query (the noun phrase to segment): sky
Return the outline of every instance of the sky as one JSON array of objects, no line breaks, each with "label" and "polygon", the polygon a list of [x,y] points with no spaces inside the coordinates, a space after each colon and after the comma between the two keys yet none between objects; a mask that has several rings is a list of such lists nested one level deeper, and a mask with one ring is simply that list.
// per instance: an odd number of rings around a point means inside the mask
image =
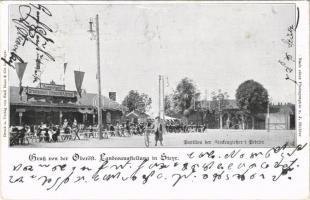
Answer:
[{"label": "sky", "polygon": [[[99,14],[101,72],[102,84],[102,94],[108,97],[108,92],[113,91],[117,93],[117,101],[120,102],[131,89],[148,94],[153,100],[152,111],[156,112],[158,103],[158,74],[165,75],[168,79],[165,91],[170,94],[181,79],[187,76],[194,81],[199,91],[203,93],[207,90],[209,94],[213,91],[220,89],[228,93],[230,99],[234,99],[236,90],[241,83],[247,80],[252,79],[259,82],[268,90],[273,102],[290,102],[295,103],[295,85],[290,81],[285,80],[285,71],[277,61],[284,58],[286,52],[295,55],[295,48],[289,48],[280,40],[286,38],[287,28],[295,22],[295,9],[293,4],[222,4],[200,3],[174,3],[164,4],[155,4],[63,5],[45,5],[51,12],[52,16],[41,15],[41,20],[54,31],[47,35],[54,40],[55,44],[47,43],[46,50],[55,58],[55,62],[44,60],[43,67],[42,82],[49,82],[53,80],[57,83],[66,85],[66,89],[75,91],[74,75],[73,70],[85,71],[85,75],[82,87],[88,92],[97,93],[96,73],[97,67],[95,40],[90,40],[91,36],[89,32],[89,20]],[[35,46],[27,41],[26,46],[18,48],[18,53],[28,64],[23,79],[23,86],[34,86],[32,75],[34,71],[36,54]],[[10,21],[9,39],[11,47],[17,35],[17,31],[14,23]],[[10,69],[10,85],[18,86],[19,82],[15,71]],[[12,5],[9,10],[11,20],[19,17],[18,6]],[[65,82],[63,82],[63,65],[66,61],[68,66],[65,76]]]}]

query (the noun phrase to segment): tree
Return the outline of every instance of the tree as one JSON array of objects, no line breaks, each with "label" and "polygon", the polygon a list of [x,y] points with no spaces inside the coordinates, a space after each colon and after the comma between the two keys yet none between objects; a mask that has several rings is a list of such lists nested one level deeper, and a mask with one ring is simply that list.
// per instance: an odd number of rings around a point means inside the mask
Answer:
[{"label": "tree", "polygon": [[175,116],[176,113],[174,109],[173,102],[173,95],[171,94],[167,94],[169,95],[165,95],[164,100],[164,104],[165,114],[166,114],[170,116]]},{"label": "tree", "polygon": [[186,77],[187,78],[184,78],[179,82],[173,95],[173,106],[175,110],[178,114],[181,114],[187,117],[190,113],[191,109],[193,109],[193,101],[194,99],[197,95],[197,90],[195,85],[193,81],[190,79]]},{"label": "tree", "polygon": [[[237,103],[240,109],[244,114],[249,114],[252,118],[252,129],[254,129],[254,125],[255,115],[259,113],[265,113],[267,109],[268,101],[268,94],[267,90],[263,87],[263,85],[253,80],[248,80],[240,84],[236,92],[236,97]],[[243,121],[244,123],[244,118]],[[243,127],[244,129],[244,124]]]},{"label": "tree", "polygon": [[143,93],[139,94],[139,92],[135,90],[130,90],[128,94],[124,99],[122,103],[122,105],[126,106],[129,110],[129,112],[134,111],[132,110],[137,110],[141,112],[145,112],[150,110],[151,106],[152,100],[147,94]]}]

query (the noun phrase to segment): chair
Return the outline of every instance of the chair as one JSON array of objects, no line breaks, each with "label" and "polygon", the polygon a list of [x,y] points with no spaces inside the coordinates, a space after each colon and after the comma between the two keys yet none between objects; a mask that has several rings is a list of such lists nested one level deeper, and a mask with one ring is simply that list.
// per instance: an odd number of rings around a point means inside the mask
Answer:
[{"label": "chair", "polygon": [[11,131],[10,134],[10,146],[15,145],[19,143],[18,132],[16,131]]},{"label": "chair", "polygon": [[75,140],[77,139],[80,140],[79,134],[80,130],[81,129],[75,128],[77,129],[74,129],[71,131],[72,139]]}]

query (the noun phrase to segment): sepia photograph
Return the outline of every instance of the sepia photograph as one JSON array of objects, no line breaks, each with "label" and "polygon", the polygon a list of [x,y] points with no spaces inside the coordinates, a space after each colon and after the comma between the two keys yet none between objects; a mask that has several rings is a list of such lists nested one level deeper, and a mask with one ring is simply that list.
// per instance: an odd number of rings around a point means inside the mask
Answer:
[{"label": "sepia photograph", "polygon": [[93,1],[52,1],[1,1],[0,6],[0,121],[1,143],[0,192],[3,199],[177,199],[309,199],[309,1]]},{"label": "sepia photograph", "polygon": [[289,3],[254,3],[250,4],[228,3],[185,3],[179,4],[171,3],[141,4],[137,3],[128,4],[11,4],[8,8],[8,17],[9,53],[1,60],[9,66],[9,147],[14,148],[174,148],[242,148],[271,147],[285,144],[291,147],[296,146],[296,62],[296,40],[295,33],[299,19],[295,4]]}]

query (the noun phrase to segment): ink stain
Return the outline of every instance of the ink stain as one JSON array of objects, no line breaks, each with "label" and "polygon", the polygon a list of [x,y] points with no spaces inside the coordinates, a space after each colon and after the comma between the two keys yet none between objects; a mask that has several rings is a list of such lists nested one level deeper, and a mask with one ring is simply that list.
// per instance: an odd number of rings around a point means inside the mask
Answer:
[{"label": "ink stain", "polygon": [[249,39],[253,36],[252,35],[250,32],[246,32],[245,34],[245,38],[248,39]]}]

